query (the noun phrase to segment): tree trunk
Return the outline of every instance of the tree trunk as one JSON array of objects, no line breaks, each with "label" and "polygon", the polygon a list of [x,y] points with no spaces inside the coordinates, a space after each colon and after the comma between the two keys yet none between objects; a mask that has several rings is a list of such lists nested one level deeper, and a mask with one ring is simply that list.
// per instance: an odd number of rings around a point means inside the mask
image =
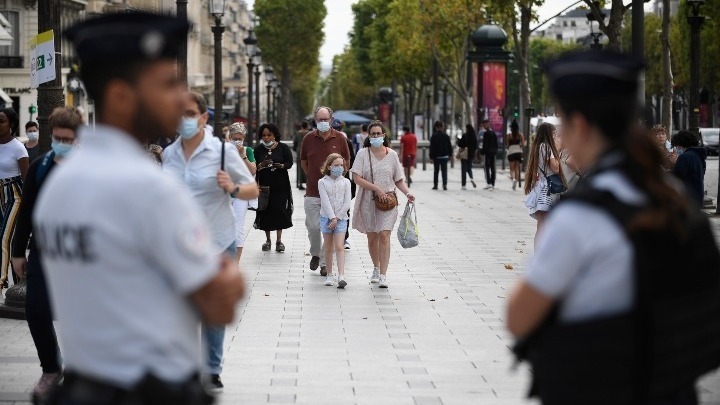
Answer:
[{"label": "tree trunk", "polygon": [[593,0],[584,0],[587,6],[588,6],[595,16],[601,32],[608,37],[608,43],[605,48],[606,49],[618,52],[622,51],[621,35],[622,25],[624,16],[627,9],[622,0],[612,0],[609,20],[606,25],[600,14],[603,10],[595,6]]},{"label": "tree trunk", "polygon": [[[524,118],[526,109],[531,106],[531,90],[529,80],[529,49],[530,23],[532,19],[532,14],[531,3],[529,2],[520,6],[520,16],[521,22],[519,48],[517,52],[519,56],[518,61],[518,65],[520,72],[521,98],[520,114]],[[529,134],[529,128],[524,128],[524,122],[527,120],[521,120],[520,124],[526,134]]]},{"label": "tree trunk", "polygon": [[672,135],[672,111],[673,89],[673,76],[671,66],[671,53],[669,36],[670,34],[670,0],[663,0],[663,10],[661,32],[662,60],[663,72],[663,91],[662,114],[662,125],[668,130],[668,135]]}]

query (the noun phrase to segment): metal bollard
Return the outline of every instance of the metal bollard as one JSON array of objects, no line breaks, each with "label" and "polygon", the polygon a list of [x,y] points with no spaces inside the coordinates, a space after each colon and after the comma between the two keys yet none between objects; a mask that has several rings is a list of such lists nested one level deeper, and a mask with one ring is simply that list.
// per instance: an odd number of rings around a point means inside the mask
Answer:
[{"label": "metal bollard", "polygon": [[425,171],[428,169],[426,167],[427,163],[427,149],[423,147],[422,150],[422,170]]}]

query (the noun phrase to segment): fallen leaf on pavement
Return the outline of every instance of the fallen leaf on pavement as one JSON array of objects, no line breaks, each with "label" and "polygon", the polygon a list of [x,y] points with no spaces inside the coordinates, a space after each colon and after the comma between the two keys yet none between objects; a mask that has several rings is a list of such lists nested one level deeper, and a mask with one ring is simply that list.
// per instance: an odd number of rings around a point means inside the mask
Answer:
[{"label": "fallen leaf on pavement", "polygon": [[504,267],[509,270],[512,270],[513,268],[514,267],[510,264],[505,264]]}]

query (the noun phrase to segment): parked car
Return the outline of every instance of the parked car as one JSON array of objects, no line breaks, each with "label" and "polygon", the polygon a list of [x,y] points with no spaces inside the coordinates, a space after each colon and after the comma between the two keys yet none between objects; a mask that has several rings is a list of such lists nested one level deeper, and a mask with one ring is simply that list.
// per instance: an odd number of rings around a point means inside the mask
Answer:
[{"label": "parked car", "polygon": [[719,148],[720,128],[700,128],[700,132],[702,137],[703,143],[708,152],[709,155],[718,155]]}]

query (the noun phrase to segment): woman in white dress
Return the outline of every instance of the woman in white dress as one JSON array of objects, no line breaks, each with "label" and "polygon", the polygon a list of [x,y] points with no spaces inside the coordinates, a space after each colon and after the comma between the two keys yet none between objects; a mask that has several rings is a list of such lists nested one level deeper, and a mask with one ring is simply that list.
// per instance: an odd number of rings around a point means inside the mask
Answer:
[{"label": "woman in white dress", "polygon": [[353,181],[359,186],[354,207],[353,220],[353,228],[367,235],[369,252],[374,266],[371,283],[379,283],[379,288],[388,288],[386,276],[389,264],[390,250],[390,234],[398,217],[398,211],[397,207],[388,211],[381,211],[376,208],[374,198],[386,202],[389,193],[399,190],[405,194],[409,202],[414,202],[415,198],[410,192],[405,182],[404,172],[396,152],[389,148],[389,141],[382,123],[378,121],[373,121],[368,128],[369,135],[366,139],[363,147],[357,154],[353,165],[350,171],[353,175]]},{"label": "woman in white dress", "polygon": [[532,147],[526,171],[525,192],[527,196],[525,202],[529,215],[537,221],[536,237],[548,213],[557,200],[558,195],[550,193],[549,186],[546,177],[558,173],[565,184],[566,182],[559,163],[560,157],[555,140],[556,127],[549,123],[542,123],[538,128]]},{"label": "woman in white dress", "polygon": [[[243,145],[247,131],[246,127],[241,123],[233,123],[229,128],[229,135],[232,141],[236,146],[241,157],[252,175],[255,175],[257,170],[254,156],[253,149]],[[232,202],[233,211],[235,216],[236,228],[236,236],[237,250],[236,257],[239,262],[243,250],[245,235],[245,219],[250,201],[234,198],[233,197]]]}]

